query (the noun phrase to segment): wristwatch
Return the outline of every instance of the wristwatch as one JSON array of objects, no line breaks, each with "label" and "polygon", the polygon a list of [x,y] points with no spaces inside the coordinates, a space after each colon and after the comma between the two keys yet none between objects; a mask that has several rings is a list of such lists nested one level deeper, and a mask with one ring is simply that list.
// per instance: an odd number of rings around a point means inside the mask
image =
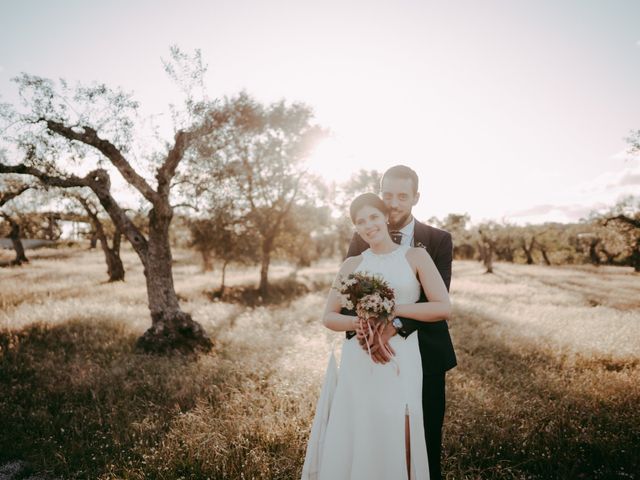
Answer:
[{"label": "wristwatch", "polygon": [[392,326],[396,329],[396,333],[399,333],[402,328],[403,328],[403,324],[399,317],[395,317],[392,322]]}]

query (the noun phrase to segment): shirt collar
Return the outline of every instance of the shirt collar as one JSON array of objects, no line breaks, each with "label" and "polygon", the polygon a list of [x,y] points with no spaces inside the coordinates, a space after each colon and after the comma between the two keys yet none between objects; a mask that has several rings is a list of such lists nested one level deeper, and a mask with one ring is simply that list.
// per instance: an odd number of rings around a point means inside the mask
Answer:
[{"label": "shirt collar", "polygon": [[412,245],[413,241],[415,226],[415,219],[413,216],[412,219],[406,226],[399,230],[402,234],[402,238],[403,240],[401,244]]}]

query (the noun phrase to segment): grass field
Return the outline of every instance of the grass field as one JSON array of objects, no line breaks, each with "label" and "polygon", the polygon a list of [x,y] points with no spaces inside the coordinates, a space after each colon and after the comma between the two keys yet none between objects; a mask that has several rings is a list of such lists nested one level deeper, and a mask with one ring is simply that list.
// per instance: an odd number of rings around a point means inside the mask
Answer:
[{"label": "grass field", "polygon": [[[43,249],[31,253],[32,263],[23,267],[0,269],[0,462],[21,459],[60,478],[137,479],[298,479],[313,413],[331,343],[340,336],[321,327],[319,316],[337,263],[328,261],[292,275],[287,265],[274,265],[273,276],[283,289],[300,282],[308,293],[270,305],[253,307],[211,300],[211,293],[218,285],[219,272],[202,274],[196,255],[182,250],[175,254],[175,283],[184,309],[205,326],[215,343],[214,351],[197,359],[153,357],[134,353],[134,342],[150,323],[141,266],[130,251],[123,252],[127,282],[106,284],[106,268],[100,251]],[[450,326],[460,365],[447,376],[448,402],[445,426],[444,469],[448,479],[640,479],[640,278],[626,268],[554,267],[496,264],[494,275],[486,275],[476,262],[455,262],[452,285],[454,316]],[[231,286],[257,282],[257,271],[231,268],[227,275]]]}]

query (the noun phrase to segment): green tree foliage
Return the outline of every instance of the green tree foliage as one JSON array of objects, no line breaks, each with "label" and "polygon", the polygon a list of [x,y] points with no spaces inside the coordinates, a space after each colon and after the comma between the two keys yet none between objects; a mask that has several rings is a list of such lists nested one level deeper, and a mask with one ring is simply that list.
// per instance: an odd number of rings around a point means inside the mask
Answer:
[{"label": "green tree foliage", "polygon": [[320,258],[334,256],[334,246],[330,210],[329,206],[319,206],[308,203],[294,206],[285,220],[281,234],[278,238],[276,252],[279,257],[288,259],[294,262],[297,267],[307,267]]},{"label": "green tree foliage", "polygon": [[204,270],[212,270],[212,262],[214,258],[221,262],[221,280],[220,295],[225,291],[225,278],[227,266],[232,262],[243,264],[256,264],[259,259],[259,251],[256,244],[255,236],[243,218],[234,216],[231,209],[218,208],[209,212],[206,217],[189,220],[189,230],[191,234],[191,241],[190,246],[200,252],[203,258],[203,264]]},{"label": "green tree foliage", "polygon": [[473,259],[476,253],[476,248],[473,233],[469,227],[470,217],[467,213],[462,214],[450,213],[441,221],[434,217],[429,219],[428,223],[432,224],[448,232],[452,235],[453,247],[453,256],[457,259]]},{"label": "green tree foliage", "polygon": [[222,202],[233,206],[232,217],[240,219],[254,235],[256,246],[261,256],[260,290],[263,295],[268,294],[268,271],[279,237],[283,233],[286,220],[296,206],[315,204],[317,188],[313,177],[307,173],[305,162],[313,147],[325,134],[324,130],[312,122],[313,114],[308,106],[298,103],[288,104],[283,101],[264,106],[244,92],[220,103],[216,109],[217,116],[227,119],[215,132],[199,141],[196,153],[191,159],[189,171],[179,178],[184,195],[194,199],[198,207]]},{"label": "green tree foliage", "polygon": [[636,272],[640,272],[640,197],[628,196],[619,201],[610,211],[605,214],[601,220],[601,224],[606,228],[612,230],[608,236],[603,239],[602,243],[603,245],[602,250],[607,253],[608,258],[612,260],[619,258],[622,263],[632,266]]}]

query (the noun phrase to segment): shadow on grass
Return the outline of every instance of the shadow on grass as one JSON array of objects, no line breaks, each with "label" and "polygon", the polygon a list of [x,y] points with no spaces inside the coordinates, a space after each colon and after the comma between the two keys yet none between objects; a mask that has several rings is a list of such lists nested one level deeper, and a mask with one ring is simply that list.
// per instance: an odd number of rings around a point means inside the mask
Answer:
[{"label": "shadow on grass", "polygon": [[315,279],[311,279],[307,277],[298,277],[292,275],[287,277],[275,280],[270,282],[268,294],[264,296],[254,284],[235,285],[225,287],[223,290],[218,289],[204,292],[211,301],[221,301],[227,303],[232,303],[241,304],[249,307],[264,306],[286,306],[296,299],[312,292],[323,291],[328,290],[331,285],[332,278],[325,276]]},{"label": "shadow on grass", "polygon": [[[192,408],[207,386],[219,382],[224,373],[219,371],[202,371],[197,362],[177,356],[169,358],[136,354],[133,350],[137,335],[127,331],[123,326],[107,322],[89,324],[71,320],[64,324],[55,326],[33,325],[18,331],[0,331],[0,462],[18,459],[25,460],[44,470],[66,478],[96,478],[106,471],[144,462],[142,457],[145,451],[160,442],[173,417]],[[210,401],[216,402],[208,391]]]},{"label": "shadow on grass", "polygon": [[[271,376],[288,344],[274,342],[268,335],[260,343],[227,341],[224,352],[195,360],[179,357],[154,357],[133,353],[137,335],[118,323],[102,322],[91,324],[73,320],[58,326],[35,325],[16,331],[0,331],[0,461],[23,459],[62,478],[231,479],[235,478],[288,479],[299,476],[316,395],[307,388],[299,391],[273,382]],[[639,389],[637,360],[565,357],[536,345],[502,335],[504,325],[474,312],[458,309],[451,325],[460,365],[449,374],[444,465],[449,479],[633,479],[640,467],[636,454],[640,445]],[[258,322],[254,334],[259,338],[265,335]],[[225,333],[214,328],[210,332],[215,338]],[[235,332],[225,332],[233,340]]]},{"label": "shadow on grass", "polygon": [[[593,307],[604,306],[622,311],[631,311],[640,308],[640,290],[634,283],[627,281],[623,286],[617,283],[603,290],[603,284],[609,277],[626,277],[634,273],[617,272],[613,275],[606,276],[606,273],[601,272],[600,277],[585,275],[578,271],[564,270],[565,275],[557,277],[552,274],[544,275],[520,269],[517,273],[509,272],[502,270],[496,271],[495,275],[506,283],[517,282],[524,282],[530,285],[540,285],[574,295],[578,299],[582,299],[583,304]],[[565,274],[572,272],[571,277]],[[593,281],[594,277],[598,281]]]},{"label": "shadow on grass", "polygon": [[[29,261],[22,264],[24,266],[31,264],[35,261],[37,262],[41,260],[65,260],[73,257],[83,252],[77,245],[71,244],[70,245],[64,244],[57,247],[49,247],[42,251],[35,249],[31,249],[27,250],[27,256]],[[9,266],[17,266],[12,260],[8,261],[1,261],[0,266],[4,267]]]},{"label": "shadow on grass", "polygon": [[[197,358],[149,356],[133,353],[137,336],[121,324],[106,322],[91,324],[76,320],[57,326],[35,325],[16,331],[0,331],[0,464],[17,460],[27,461],[36,471],[49,473],[61,478],[116,479],[224,479],[245,478],[286,480],[298,476],[303,460],[307,426],[310,422],[310,399],[281,389],[275,390],[270,377],[282,352],[276,348],[266,352],[249,344],[228,343],[223,351]],[[213,327],[209,332],[215,336],[224,334]]]},{"label": "shadow on grass", "polygon": [[449,478],[516,479],[631,479],[640,471],[640,461],[637,453],[640,449],[640,389],[637,380],[640,375],[637,359],[621,360],[587,357],[563,357],[533,344],[503,336],[496,321],[471,311],[459,310],[452,325],[452,335],[466,343],[456,345],[460,365],[448,375],[448,411],[445,423],[445,460]]},{"label": "shadow on grass", "polygon": [[20,265],[15,263],[12,261],[0,261],[0,268],[4,268],[19,267]]},{"label": "shadow on grass", "polygon": [[27,291],[24,290],[12,292],[5,294],[0,294],[0,310],[11,309],[15,308],[23,304],[35,304],[40,303],[54,297],[58,302],[69,298],[76,298],[83,292],[96,286],[108,284],[110,282],[104,281],[92,283],[86,282],[82,285],[67,287],[58,285],[55,289]]}]

